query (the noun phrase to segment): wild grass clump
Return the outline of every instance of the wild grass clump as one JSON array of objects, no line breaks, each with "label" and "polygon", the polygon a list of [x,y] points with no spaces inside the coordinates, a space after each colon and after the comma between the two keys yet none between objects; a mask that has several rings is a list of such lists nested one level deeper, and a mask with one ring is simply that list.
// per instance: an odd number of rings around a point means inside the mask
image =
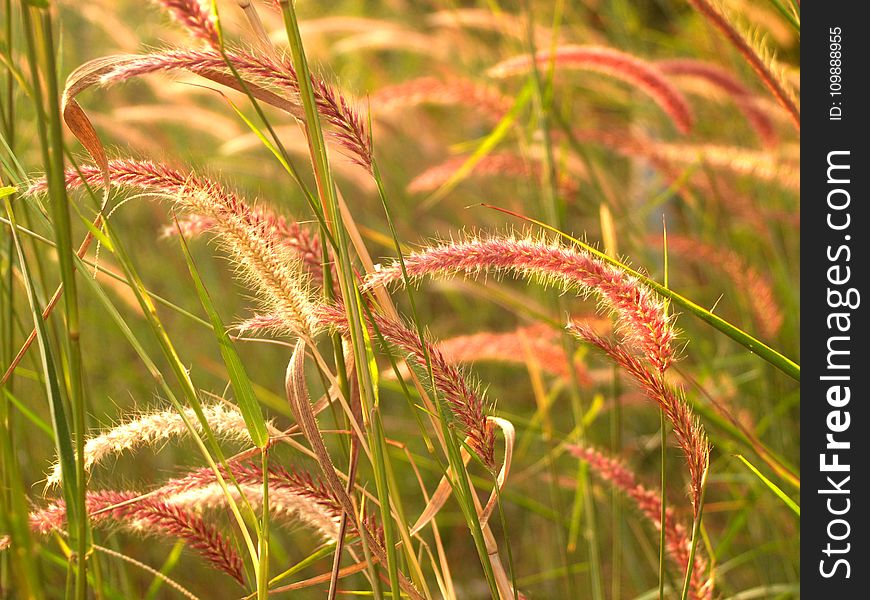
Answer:
[{"label": "wild grass clump", "polygon": [[[779,503],[799,491],[797,413],[799,398],[797,262],[799,105],[789,70],[799,38],[799,8],[769,14],[755,27],[717,3],[690,0],[691,9],[529,4],[520,9],[374,4],[323,7],[279,0],[270,3],[157,0],[54,7],[6,2],[0,44],[0,187],[5,235],[0,244],[0,588],[23,598],[249,598],[367,595],[377,598],[630,598],[799,597],[796,545],[800,525]],[[777,53],[759,29],[788,16]],[[706,33],[708,23],[730,43],[724,47]]]}]

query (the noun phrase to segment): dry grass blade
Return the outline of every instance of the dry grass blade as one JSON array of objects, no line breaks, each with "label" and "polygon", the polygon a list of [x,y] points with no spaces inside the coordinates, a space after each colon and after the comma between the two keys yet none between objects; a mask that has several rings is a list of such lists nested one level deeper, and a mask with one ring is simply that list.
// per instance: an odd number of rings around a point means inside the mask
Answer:
[{"label": "dry grass blade", "polygon": [[[304,362],[306,343],[302,340],[298,340],[294,348],[293,355],[288,366],[286,378],[286,389],[289,402],[299,425],[318,459],[324,478],[324,484],[346,515],[361,534],[374,558],[384,566],[387,558],[382,541],[373,534],[365,523],[361,523],[353,501],[336,474],[331,457],[323,442],[320,430],[316,422],[309,399],[304,376]],[[401,588],[413,599],[422,600],[422,596],[404,574],[399,573]]]}]

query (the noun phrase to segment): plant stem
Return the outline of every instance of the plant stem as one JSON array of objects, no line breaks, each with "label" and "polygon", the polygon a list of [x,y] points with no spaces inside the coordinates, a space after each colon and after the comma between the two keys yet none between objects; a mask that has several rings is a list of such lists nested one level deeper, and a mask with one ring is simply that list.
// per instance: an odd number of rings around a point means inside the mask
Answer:
[{"label": "plant stem", "polygon": [[700,528],[702,519],[706,489],[706,485],[709,468],[709,463],[703,473],[701,484],[701,492],[695,513],[692,530],[692,535],[690,552],[687,564],[687,568],[681,596],[681,600],[687,600],[690,589],[695,556],[700,535]]}]

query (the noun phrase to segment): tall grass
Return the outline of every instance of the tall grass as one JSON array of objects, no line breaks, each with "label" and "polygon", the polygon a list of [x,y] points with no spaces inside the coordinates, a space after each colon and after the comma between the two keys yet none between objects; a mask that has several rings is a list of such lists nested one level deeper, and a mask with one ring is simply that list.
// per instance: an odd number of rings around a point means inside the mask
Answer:
[{"label": "tall grass", "polygon": [[[343,3],[327,8],[283,0],[259,3],[193,0],[47,5],[4,0],[0,169],[3,225],[0,349],[4,374],[0,410],[0,590],[21,598],[246,597],[503,598],[556,597],[705,599],[741,593],[798,595],[799,471],[790,463],[797,455],[798,318],[796,238],[799,105],[785,69],[795,49],[775,49],[743,19],[715,3],[689,1],[695,11],[630,3],[488,5],[484,8]],[[797,44],[795,15],[771,12]],[[725,48],[705,30],[709,23],[731,44]]]}]

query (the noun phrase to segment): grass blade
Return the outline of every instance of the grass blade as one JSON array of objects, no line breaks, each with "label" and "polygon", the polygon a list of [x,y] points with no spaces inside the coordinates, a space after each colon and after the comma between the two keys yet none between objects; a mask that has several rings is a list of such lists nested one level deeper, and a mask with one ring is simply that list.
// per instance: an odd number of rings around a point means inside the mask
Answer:
[{"label": "grass blade", "polygon": [[800,506],[793,500],[779,487],[765,476],[750,462],[742,455],[735,455],[739,460],[745,464],[747,468],[761,480],[768,489],[774,493],[777,497],[781,499],[786,506],[799,517],[800,515]]}]

